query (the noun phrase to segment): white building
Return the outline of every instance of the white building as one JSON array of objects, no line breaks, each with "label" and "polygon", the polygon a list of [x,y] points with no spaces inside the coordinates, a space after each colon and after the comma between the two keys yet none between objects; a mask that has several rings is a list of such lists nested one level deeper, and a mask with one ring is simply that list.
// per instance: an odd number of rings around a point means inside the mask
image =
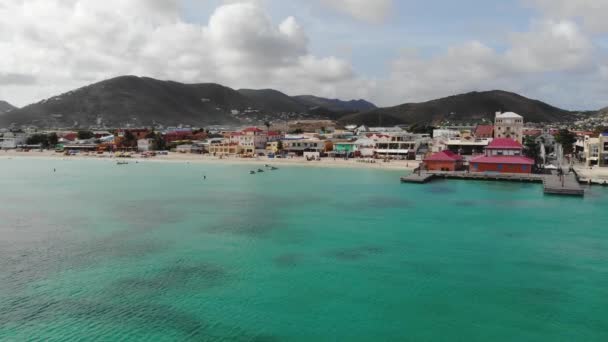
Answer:
[{"label": "white building", "polygon": [[243,130],[240,134],[235,136],[234,138],[239,145],[248,150],[265,150],[268,141],[268,137],[267,132],[258,128],[252,127]]},{"label": "white building", "polygon": [[27,140],[27,135],[23,133],[19,133],[5,132],[0,139],[0,148],[3,149],[13,149],[17,148],[17,146],[25,144]]},{"label": "white building", "polygon": [[152,139],[140,139],[137,141],[138,151],[141,152],[146,152],[152,150],[152,148],[154,140]]},{"label": "white building", "polygon": [[515,113],[511,112],[502,113],[497,111],[495,119],[494,136],[496,138],[509,138],[518,141],[519,143],[523,143],[523,135],[524,121],[523,117]]}]

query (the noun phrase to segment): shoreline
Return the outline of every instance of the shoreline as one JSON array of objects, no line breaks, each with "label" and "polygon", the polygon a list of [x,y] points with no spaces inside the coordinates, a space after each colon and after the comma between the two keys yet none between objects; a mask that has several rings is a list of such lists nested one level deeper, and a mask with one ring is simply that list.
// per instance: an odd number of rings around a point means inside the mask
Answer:
[{"label": "shoreline", "polygon": [[346,160],[337,158],[324,158],[319,161],[307,161],[304,157],[271,159],[266,157],[250,158],[226,157],[222,158],[206,155],[186,154],[171,152],[167,155],[158,155],[154,157],[144,158],[137,156],[130,158],[118,158],[110,154],[98,155],[90,155],[66,156],[53,151],[33,152],[0,151],[0,160],[23,159],[39,159],[65,161],[72,160],[126,161],[138,162],[181,163],[213,164],[224,165],[248,165],[263,166],[270,163],[274,166],[292,166],[326,168],[350,168],[384,170],[395,170],[412,171],[419,165],[419,161],[408,161],[392,160],[389,162],[385,162],[378,160],[374,163],[361,162],[369,159],[350,159]]}]

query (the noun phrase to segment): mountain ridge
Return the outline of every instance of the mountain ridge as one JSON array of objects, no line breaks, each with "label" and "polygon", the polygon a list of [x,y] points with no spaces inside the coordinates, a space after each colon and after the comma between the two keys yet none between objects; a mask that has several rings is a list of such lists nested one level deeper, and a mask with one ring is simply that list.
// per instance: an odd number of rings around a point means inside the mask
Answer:
[{"label": "mountain ridge", "polygon": [[345,116],[339,120],[345,124],[351,123],[371,125],[424,124],[431,124],[446,121],[479,121],[486,120],[493,121],[496,111],[511,111],[522,115],[527,122],[549,122],[568,121],[574,113],[577,113],[555,107],[541,101],[527,98],[518,94],[501,90],[481,91],[476,91],[455,95],[418,103],[408,103]]},{"label": "mountain ridge", "polygon": [[499,90],[470,92],[418,103],[407,103],[391,107],[377,108],[373,103],[363,100],[344,101],[308,95],[289,96],[275,89],[234,89],[215,83],[186,84],[173,81],[163,81],[147,77],[129,76],[120,76],[79,88],[0,115],[0,127],[11,125],[32,125],[43,128],[54,127],[116,127],[161,125],[168,126],[183,124],[196,126],[257,124],[267,121],[279,121],[307,119],[324,119],[337,120],[340,125],[363,124],[372,126],[450,122],[477,122],[485,120],[493,121],[496,111],[513,111],[523,116],[527,122],[556,122],[572,120],[576,113],[555,107],[541,101],[527,98],[515,93]]},{"label": "mountain ridge", "polygon": [[3,114],[19,108],[14,106],[6,101],[0,100],[0,114]]},{"label": "mountain ridge", "polygon": [[[164,81],[151,78],[127,75],[109,79],[82,87],[38,102],[10,112],[0,118],[0,127],[11,125],[33,125],[39,127],[84,127],[97,126],[120,127],[124,126],[175,125],[181,124],[194,125],[236,125],[276,119],[325,118],[335,119],[345,113],[354,113],[346,108],[338,114],[326,109],[308,110],[307,106],[296,99],[277,90],[269,89],[256,90],[250,89],[235,90],[216,83],[206,83],[188,84],[172,81]],[[334,103],[337,108],[344,102],[348,108],[350,102],[336,100]],[[283,113],[301,113],[301,115],[287,115]]]}]

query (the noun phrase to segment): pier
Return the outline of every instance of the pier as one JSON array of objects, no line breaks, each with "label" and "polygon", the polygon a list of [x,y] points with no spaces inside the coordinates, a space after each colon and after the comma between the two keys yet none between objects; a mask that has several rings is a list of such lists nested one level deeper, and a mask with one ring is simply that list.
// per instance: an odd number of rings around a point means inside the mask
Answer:
[{"label": "pier", "polygon": [[525,182],[538,183],[543,184],[545,194],[579,196],[584,196],[584,190],[580,185],[575,174],[573,173],[561,175],[553,174],[548,175],[540,174],[493,173],[473,173],[461,171],[457,172],[433,171],[424,171],[419,173],[417,172],[400,178],[402,183],[413,183],[422,184],[427,183],[435,179],[453,179],[468,180],[491,181]]}]

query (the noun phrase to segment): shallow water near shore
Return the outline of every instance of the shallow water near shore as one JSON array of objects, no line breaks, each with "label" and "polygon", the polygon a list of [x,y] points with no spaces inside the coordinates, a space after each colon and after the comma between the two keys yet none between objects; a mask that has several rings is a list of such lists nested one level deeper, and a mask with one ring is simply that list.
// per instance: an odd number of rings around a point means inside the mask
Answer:
[{"label": "shallow water near shore", "polygon": [[0,340],[70,341],[74,340],[131,341],[229,340],[244,341],[377,340],[548,341],[607,341],[608,333],[608,188],[592,188],[585,198],[545,196],[539,184],[452,181],[439,181],[424,185],[399,183],[400,171],[287,167],[249,176],[252,166],[163,163],[143,163],[118,166],[109,161],[0,160]]}]

